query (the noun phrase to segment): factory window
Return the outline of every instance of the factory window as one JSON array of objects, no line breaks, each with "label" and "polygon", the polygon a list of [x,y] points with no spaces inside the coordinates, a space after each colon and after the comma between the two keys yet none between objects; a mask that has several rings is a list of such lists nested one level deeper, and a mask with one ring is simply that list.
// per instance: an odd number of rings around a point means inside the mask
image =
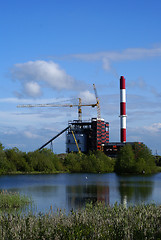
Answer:
[{"label": "factory window", "polygon": [[70,143],[70,139],[69,138],[68,143]]},{"label": "factory window", "polygon": [[77,143],[80,143],[80,140],[78,138]]}]

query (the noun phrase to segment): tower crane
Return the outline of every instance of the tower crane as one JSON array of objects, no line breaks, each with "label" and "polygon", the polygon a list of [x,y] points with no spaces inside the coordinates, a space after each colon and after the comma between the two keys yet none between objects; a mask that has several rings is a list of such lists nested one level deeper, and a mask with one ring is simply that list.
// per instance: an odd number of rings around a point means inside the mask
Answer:
[{"label": "tower crane", "polygon": [[78,107],[78,120],[82,121],[82,107],[86,106],[90,106],[93,107],[97,106],[97,103],[93,104],[82,104],[81,98],[79,98],[79,104],[54,104],[51,103],[47,104],[24,104],[16,106],[19,108],[23,108],[28,107],[26,108],[39,107]]},{"label": "tower crane", "polygon": [[90,106],[93,107],[97,106],[97,118],[99,118],[100,120],[101,116],[100,109],[100,105],[98,96],[97,91],[95,85],[96,84],[93,84],[94,92],[95,92],[96,102],[95,104],[82,104],[82,102],[81,98],[77,98],[79,99],[79,104],[54,104],[50,103],[44,104],[24,104],[16,106],[19,108],[23,108],[28,107],[26,108],[39,107],[78,107],[78,120],[82,121],[82,107],[86,106]]},{"label": "tower crane", "polygon": [[[16,106],[19,108],[23,108],[42,107],[78,107],[78,120],[81,121],[82,121],[82,107],[86,106],[90,106],[94,108],[96,105],[97,107],[97,119],[100,119],[101,117],[100,110],[100,106],[98,97],[97,92],[95,85],[94,83],[93,86],[95,94],[96,99],[96,103],[92,104],[82,104],[82,101],[80,97],[79,100],[79,104],[54,104],[50,103],[44,104],[23,104]],[[68,127],[64,129],[64,130],[59,133],[54,137],[47,142],[41,147],[38,149],[40,150],[50,143],[64,132],[69,128],[72,126],[68,126]],[[77,141],[73,132],[72,130],[72,132],[73,136],[79,152],[80,152],[80,150]]]},{"label": "tower crane", "polygon": [[95,94],[96,99],[97,113],[97,118],[100,119],[101,119],[100,105],[100,104],[97,92],[95,85],[94,83],[93,86]]}]

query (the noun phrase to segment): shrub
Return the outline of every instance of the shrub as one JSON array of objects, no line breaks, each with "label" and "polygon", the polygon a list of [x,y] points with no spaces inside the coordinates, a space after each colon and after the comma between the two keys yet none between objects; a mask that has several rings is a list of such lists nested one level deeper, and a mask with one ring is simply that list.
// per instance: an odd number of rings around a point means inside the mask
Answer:
[{"label": "shrub", "polygon": [[11,192],[6,191],[8,190],[3,190],[1,191],[0,192],[0,209],[4,210],[5,209],[10,209],[23,207],[29,204],[30,202],[31,204],[31,198],[30,200],[27,196],[23,195],[19,195],[21,194],[14,192],[15,193]]},{"label": "shrub", "polygon": [[27,155],[28,160],[30,168],[32,171],[47,172],[54,172],[56,171],[53,160],[53,155],[52,151],[47,149],[42,149],[44,150],[40,151],[29,152]]},{"label": "shrub", "polygon": [[67,170],[71,172],[81,172],[82,170],[81,166],[81,162],[82,156],[78,155],[80,154],[74,153],[69,153],[65,158],[65,159],[64,163]]},{"label": "shrub", "polygon": [[145,144],[141,144],[135,143],[133,147],[133,151],[135,156],[136,168],[136,172],[139,173],[143,173],[150,174],[156,172],[157,170],[155,162],[155,160],[154,156],[153,156],[151,151]]},{"label": "shrub", "polygon": [[128,144],[126,145],[120,149],[120,152],[118,154],[115,168],[116,172],[121,173],[134,173],[135,171],[135,156],[131,145]]},{"label": "shrub", "polygon": [[99,151],[94,151],[96,152],[91,152],[87,155],[82,153],[81,154],[75,153],[69,153],[65,158],[64,164],[65,164],[66,169],[67,169],[71,172],[85,172],[94,173],[113,172],[114,168],[114,160],[105,155],[104,153]]},{"label": "shrub", "polygon": [[27,172],[29,171],[29,167],[27,162],[26,161],[25,156],[26,154],[22,152],[17,148],[11,148],[13,149],[9,149],[5,150],[6,155],[8,160],[10,163],[11,168],[11,172],[19,171],[23,172]]},{"label": "shrub", "polygon": [[116,160],[115,171],[118,173],[136,173],[140,174],[143,173],[148,174],[155,173],[157,170],[155,163],[155,160],[152,154],[150,149],[144,144],[135,143],[133,146],[129,144],[125,145],[121,148]]},{"label": "shrub", "polygon": [[10,171],[11,171],[11,165],[7,158],[6,154],[4,150],[4,146],[3,148],[2,144],[0,144],[0,174],[4,174]]}]

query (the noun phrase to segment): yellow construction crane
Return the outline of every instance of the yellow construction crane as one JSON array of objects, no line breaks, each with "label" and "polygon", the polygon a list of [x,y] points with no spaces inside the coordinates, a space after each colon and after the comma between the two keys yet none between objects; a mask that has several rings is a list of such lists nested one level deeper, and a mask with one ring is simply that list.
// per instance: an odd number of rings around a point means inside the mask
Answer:
[{"label": "yellow construction crane", "polygon": [[97,105],[97,118],[101,119],[100,109],[100,105],[96,89],[95,84],[93,84],[94,92],[95,92],[96,102],[95,104],[82,104],[82,102],[81,98],[77,98],[79,99],[79,104],[54,104],[50,103],[44,104],[23,104],[16,106],[19,108],[24,108],[28,107],[26,108],[39,107],[78,107],[78,120],[82,121],[82,107],[87,106],[96,107]]},{"label": "yellow construction crane", "polygon": [[[17,106],[18,108],[22,108],[43,107],[78,107],[78,120],[81,121],[82,121],[82,107],[87,106],[96,107],[97,105],[97,119],[100,119],[101,117],[100,110],[100,106],[98,97],[95,85],[94,83],[93,86],[95,94],[96,99],[96,103],[92,104],[82,104],[81,98],[79,98],[79,104],[54,104],[50,103],[44,104],[22,104]],[[51,139],[38,149],[40,150],[50,143],[64,132],[69,128],[72,126],[69,126],[66,128]],[[80,149],[79,148],[78,143],[75,136],[73,131],[71,131],[75,142],[79,153],[81,153]]]},{"label": "yellow construction crane", "polygon": [[16,106],[19,108],[24,108],[28,107],[26,108],[39,107],[78,107],[78,120],[82,121],[82,107],[86,106],[90,106],[93,107],[97,106],[97,103],[93,104],[82,104],[81,98],[79,98],[79,104],[54,104],[51,103],[47,104],[24,104]]},{"label": "yellow construction crane", "polygon": [[97,92],[95,85],[94,83],[93,86],[95,94],[96,99],[97,113],[97,118],[100,119],[101,119],[100,105],[100,104]]},{"label": "yellow construction crane", "polygon": [[78,150],[79,154],[81,154],[80,147],[79,149],[78,142],[77,141],[74,133],[73,130],[71,130],[74,140]]}]

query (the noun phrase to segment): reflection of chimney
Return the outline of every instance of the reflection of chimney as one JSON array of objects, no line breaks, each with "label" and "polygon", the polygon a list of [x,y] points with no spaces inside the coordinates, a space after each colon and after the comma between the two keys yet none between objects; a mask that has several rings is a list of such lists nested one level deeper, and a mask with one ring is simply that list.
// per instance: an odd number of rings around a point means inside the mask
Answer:
[{"label": "reflection of chimney", "polygon": [[125,208],[127,208],[127,196],[125,194],[123,197],[123,203],[122,203]]},{"label": "reflection of chimney", "polygon": [[121,137],[121,142],[124,143],[126,142],[126,92],[125,83],[125,79],[122,75],[120,78],[120,123],[121,131],[120,135],[121,133],[120,139]]},{"label": "reflection of chimney", "polygon": [[107,205],[108,203],[108,206],[110,202],[109,199],[109,186],[99,186],[98,184],[97,189],[97,201],[100,202],[105,203]]}]

